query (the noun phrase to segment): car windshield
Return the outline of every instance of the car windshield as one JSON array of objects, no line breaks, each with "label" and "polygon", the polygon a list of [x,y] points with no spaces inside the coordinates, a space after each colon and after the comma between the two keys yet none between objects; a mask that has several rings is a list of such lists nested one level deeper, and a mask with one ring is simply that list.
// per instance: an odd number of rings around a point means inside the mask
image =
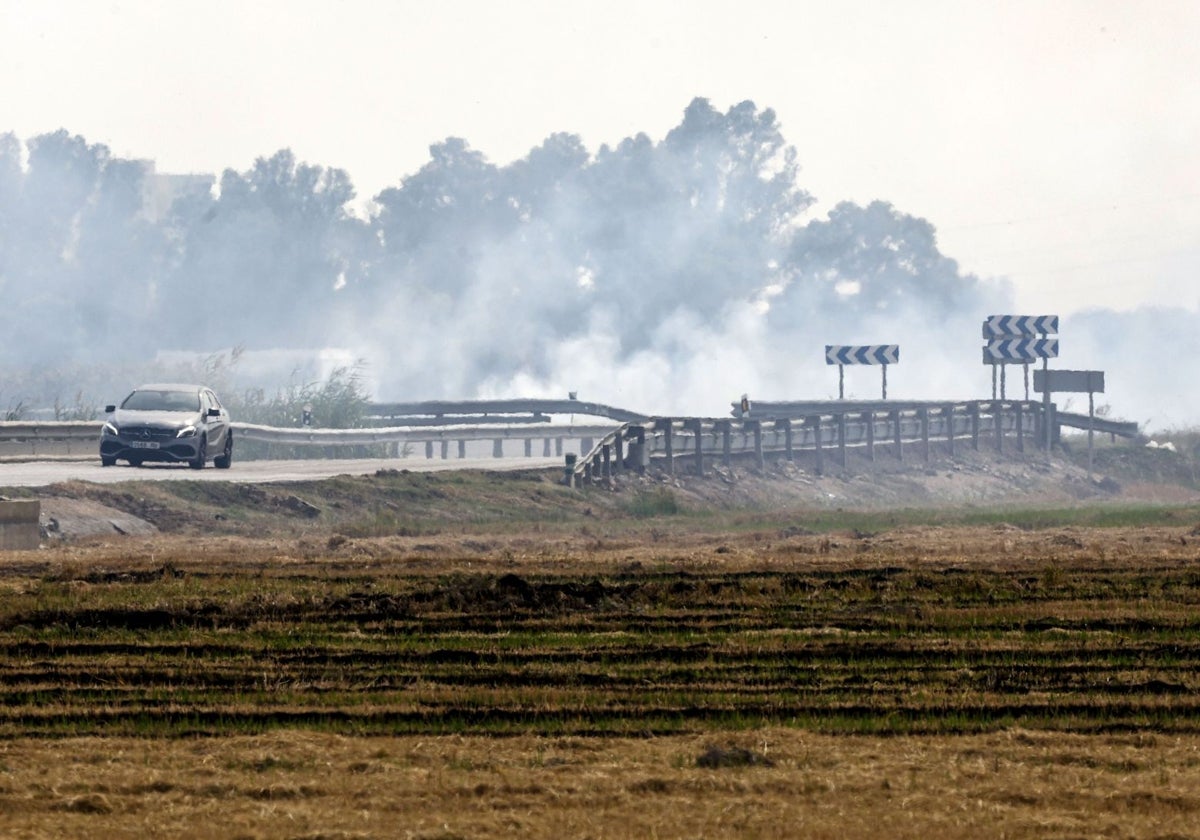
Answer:
[{"label": "car windshield", "polygon": [[173,390],[138,390],[130,394],[121,405],[122,409],[131,410],[154,411],[199,411],[199,397],[197,392]]}]

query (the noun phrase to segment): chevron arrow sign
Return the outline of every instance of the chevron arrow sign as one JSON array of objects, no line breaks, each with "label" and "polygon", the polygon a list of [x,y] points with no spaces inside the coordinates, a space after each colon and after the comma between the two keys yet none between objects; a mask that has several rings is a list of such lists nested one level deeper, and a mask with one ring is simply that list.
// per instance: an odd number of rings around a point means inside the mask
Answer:
[{"label": "chevron arrow sign", "polygon": [[898,363],[899,355],[899,345],[826,345],[825,349],[827,365],[847,365],[860,364],[883,365]]},{"label": "chevron arrow sign", "polygon": [[991,341],[983,347],[983,364],[1026,363],[1035,362],[1041,359],[1058,357],[1058,338],[1010,338]]},{"label": "chevron arrow sign", "polygon": [[986,340],[1029,337],[1058,333],[1058,323],[1059,319],[1057,315],[1028,316],[1018,315],[994,315],[988,317],[982,324],[982,337]]}]

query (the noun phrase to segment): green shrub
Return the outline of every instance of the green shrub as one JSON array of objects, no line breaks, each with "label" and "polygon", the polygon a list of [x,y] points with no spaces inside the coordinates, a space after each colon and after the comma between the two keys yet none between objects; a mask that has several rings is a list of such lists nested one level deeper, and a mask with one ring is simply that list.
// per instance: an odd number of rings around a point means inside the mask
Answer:
[{"label": "green shrub", "polygon": [[638,518],[646,518],[675,515],[681,513],[681,507],[675,494],[669,488],[656,488],[651,490],[638,490],[625,506],[626,513]]}]

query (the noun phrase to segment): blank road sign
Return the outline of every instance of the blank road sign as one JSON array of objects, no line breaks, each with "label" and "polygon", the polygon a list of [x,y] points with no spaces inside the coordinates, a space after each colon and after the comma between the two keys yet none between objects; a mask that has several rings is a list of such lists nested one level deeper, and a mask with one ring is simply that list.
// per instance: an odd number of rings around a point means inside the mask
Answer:
[{"label": "blank road sign", "polygon": [[1047,370],[1034,370],[1034,391],[1040,393],[1044,393],[1048,391],[1052,393],[1104,393],[1104,371]]}]

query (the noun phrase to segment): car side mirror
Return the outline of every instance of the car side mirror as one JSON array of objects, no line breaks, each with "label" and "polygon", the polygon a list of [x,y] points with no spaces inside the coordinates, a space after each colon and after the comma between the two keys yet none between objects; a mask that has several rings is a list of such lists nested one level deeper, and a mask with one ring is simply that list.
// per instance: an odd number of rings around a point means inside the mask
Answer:
[{"label": "car side mirror", "polygon": [[220,417],[221,413],[220,409],[213,407],[208,409],[207,416],[212,417]]},{"label": "car side mirror", "polygon": [[106,405],[104,410],[106,414],[112,414],[116,409],[116,405]]}]

